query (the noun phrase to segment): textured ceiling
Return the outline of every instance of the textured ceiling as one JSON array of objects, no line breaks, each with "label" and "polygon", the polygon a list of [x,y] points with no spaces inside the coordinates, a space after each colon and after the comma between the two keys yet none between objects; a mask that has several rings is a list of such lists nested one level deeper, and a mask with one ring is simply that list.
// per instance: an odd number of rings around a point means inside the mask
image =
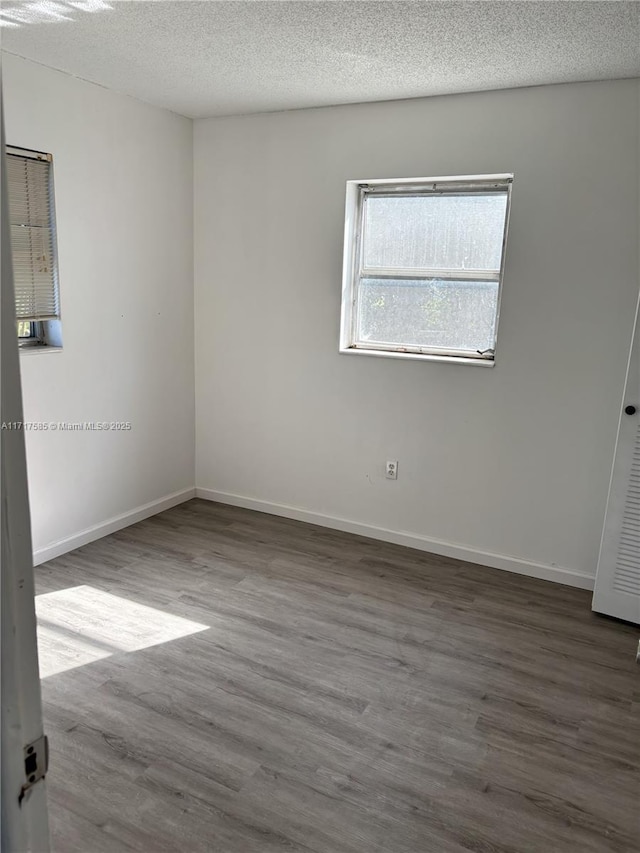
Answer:
[{"label": "textured ceiling", "polygon": [[2,49],[191,117],[224,115],[576,81],[640,76],[640,2],[547,1],[459,2],[420,0],[416,2],[369,2],[362,0],[320,2],[187,0],[141,2],[132,0],[98,0],[20,3],[15,0],[2,0]]}]

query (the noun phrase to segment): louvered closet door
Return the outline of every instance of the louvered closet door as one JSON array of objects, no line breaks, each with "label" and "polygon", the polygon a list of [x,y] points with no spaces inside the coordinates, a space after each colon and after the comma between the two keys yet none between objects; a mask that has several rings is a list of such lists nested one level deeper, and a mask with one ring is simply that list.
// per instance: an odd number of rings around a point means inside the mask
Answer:
[{"label": "louvered closet door", "polygon": [[595,611],[640,624],[640,321],[637,317],[633,346],[630,359],[606,515],[592,607]]}]

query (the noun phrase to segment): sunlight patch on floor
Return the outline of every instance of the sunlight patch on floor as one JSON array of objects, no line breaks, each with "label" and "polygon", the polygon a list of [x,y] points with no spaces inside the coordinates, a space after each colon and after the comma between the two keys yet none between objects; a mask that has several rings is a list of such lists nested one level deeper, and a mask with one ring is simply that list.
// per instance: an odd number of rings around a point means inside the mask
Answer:
[{"label": "sunlight patch on floor", "polygon": [[205,630],[209,627],[123,598],[86,585],[82,585],[36,596],[36,611],[38,622],[38,640],[40,676],[44,678],[108,657],[115,653],[135,651],[190,635]]}]

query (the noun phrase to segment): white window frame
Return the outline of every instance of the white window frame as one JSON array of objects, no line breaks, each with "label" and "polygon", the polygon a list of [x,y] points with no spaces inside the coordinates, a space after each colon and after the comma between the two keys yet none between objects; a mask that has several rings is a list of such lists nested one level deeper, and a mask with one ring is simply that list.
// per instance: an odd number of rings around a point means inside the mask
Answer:
[{"label": "white window frame", "polygon": [[[495,365],[495,349],[479,353],[436,347],[421,347],[402,344],[384,344],[357,341],[357,321],[358,291],[361,278],[368,275],[396,277],[431,278],[498,282],[495,334],[497,338],[510,211],[513,173],[502,174],[417,178],[359,180],[347,181],[346,196],[340,341],[339,352],[344,353],[467,364],[490,367]],[[479,193],[506,192],[507,199],[500,268],[498,272],[473,270],[442,270],[383,268],[368,268],[363,265],[362,239],[364,199],[368,195],[381,194],[390,195],[417,194],[454,195],[475,192]]]}]

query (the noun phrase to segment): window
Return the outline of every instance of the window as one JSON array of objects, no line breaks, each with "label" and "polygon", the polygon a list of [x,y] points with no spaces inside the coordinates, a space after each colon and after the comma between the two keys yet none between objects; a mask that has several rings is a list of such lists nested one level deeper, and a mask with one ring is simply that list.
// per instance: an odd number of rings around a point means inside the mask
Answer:
[{"label": "window", "polygon": [[340,351],[493,365],[509,209],[512,174],[473,177],[359,181],[347,182],[347,197]]},{"label": "window", "polygon": [[14,276],[17,329],[20,347],[60,346],[60,310],[57,265],[52,167],[52,155],[9,146],[6,152],[7,177],[11,242]]}]

